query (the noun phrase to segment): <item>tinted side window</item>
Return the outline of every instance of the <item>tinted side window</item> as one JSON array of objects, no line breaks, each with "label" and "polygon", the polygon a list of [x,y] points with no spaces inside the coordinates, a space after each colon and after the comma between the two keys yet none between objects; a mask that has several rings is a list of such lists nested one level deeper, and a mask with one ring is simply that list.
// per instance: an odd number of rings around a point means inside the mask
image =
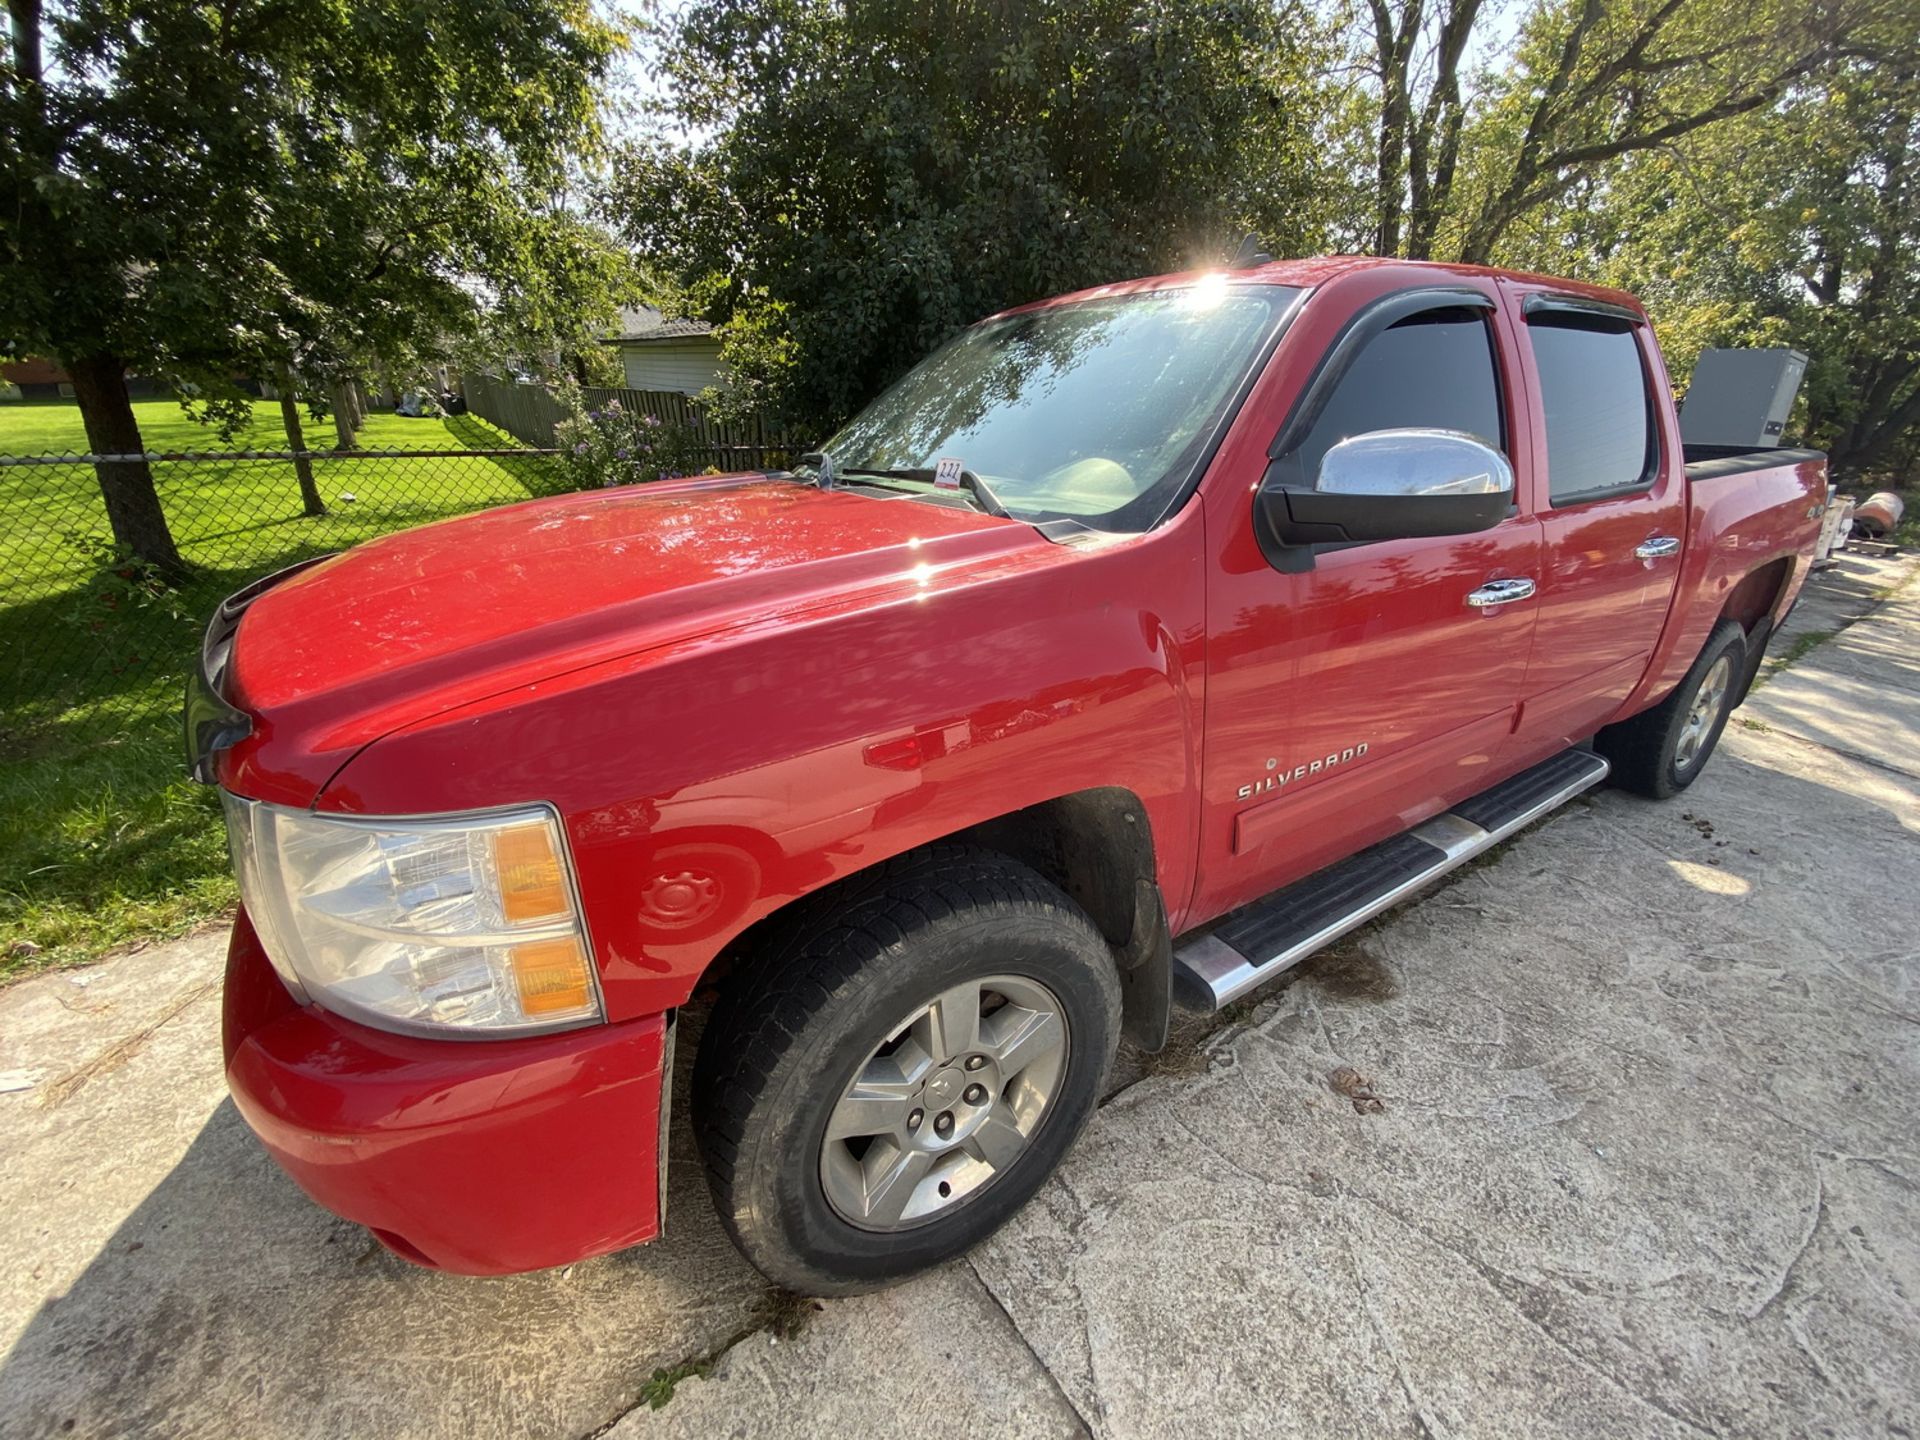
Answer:
[{"label": "tinted side window", "polygon": [[1540,381],[1548,449],[1549,490],[1555,505],[1599,492],[1627,488],[1651,482],[1656,454],[1646,376],[1637,340],[1630,326],[1606,320],[1556,316],[1532,320],[1529,331]]},{"label": "tinted side window", "polygon": [[1464,431],[1504,450],[1504,428],[1490,332],[1480,311],[1451,308],[1424,312],[1397,323],[1370,340],[1339,383],[1297,452],[1303,483],[1312,484],[1326,451],[1344,439],[1381,429],[1419,427]]}]

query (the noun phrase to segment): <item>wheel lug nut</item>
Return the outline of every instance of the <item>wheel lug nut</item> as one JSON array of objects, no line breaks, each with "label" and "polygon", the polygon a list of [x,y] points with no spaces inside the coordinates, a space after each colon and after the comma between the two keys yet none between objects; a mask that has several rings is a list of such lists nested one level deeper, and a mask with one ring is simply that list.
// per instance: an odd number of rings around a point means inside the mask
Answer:
[{"label": "wheel lug nut", "polygon": [[923,1122],[924,1116],[923,1110],[916,1108],[907,1116],[907,1125],[910,1130],[917,1130]]},{"label": "wheel lug nut", "polygon": [[983,1102],[986,1097],[985,1087],[975,1084],[968,1087],[963,1097],[968,1104],[977,1106]]},{"label": "wheel lug nut", "polygon": [[949,1112],[943,1112],[936,1118],[935,1125],[936,1132],[944,1137],[952,1132],[954,1125],[953,1115]]},{"label": "wheel lug nut", "polygon": [[977,1071],[986,1065],[986,1056],[976,1054],[968,1057],[965,1063],[965,1068],[970,1071]]}]

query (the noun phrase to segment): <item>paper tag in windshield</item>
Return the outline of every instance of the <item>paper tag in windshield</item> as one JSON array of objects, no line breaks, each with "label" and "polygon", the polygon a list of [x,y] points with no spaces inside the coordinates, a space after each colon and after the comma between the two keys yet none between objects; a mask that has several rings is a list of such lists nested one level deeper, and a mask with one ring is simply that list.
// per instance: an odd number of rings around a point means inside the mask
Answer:
[{"label": "paper tag in windshield", "polygon": [[961,476],[964,463],[958,458],[949,457],[938,459],[935,469],[934,483],[938,488],[957,489],[961,488]]}]

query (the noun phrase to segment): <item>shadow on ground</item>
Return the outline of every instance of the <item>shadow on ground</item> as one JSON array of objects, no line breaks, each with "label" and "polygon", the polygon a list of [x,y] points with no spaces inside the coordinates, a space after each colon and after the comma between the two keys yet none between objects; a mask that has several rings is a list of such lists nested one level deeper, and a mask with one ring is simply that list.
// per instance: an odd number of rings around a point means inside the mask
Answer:
[{"label": "shadow on ground", "polygon": [[[436,1275],[389,1256],[358,1227],[321,1212],[274,1166],[226,1098],[220,1100],[175,1165],[130,1211],[64,1292],[42,1303],[0,1365],[0,1432],[8,1436],[239,1433],[276,1436],[366,1434],[585,1434],[635,1404],[654,1370],[712,1350],[768,1313],[769,1290],[735,1253],[716,1224],[688,1135],[676,1136],[668,1241],[557,1271],[490,1281]],[[73,1171],[54,1180],[80,1205],[115,1157],[88,1153],[87,1131],[71,1133]],[[104,1078],[69,1104],[139,1104],[139,1094],[105,1095],[113,1081]],[[21,1254],[11,1261],[31,1270],[35,1257]]]}]

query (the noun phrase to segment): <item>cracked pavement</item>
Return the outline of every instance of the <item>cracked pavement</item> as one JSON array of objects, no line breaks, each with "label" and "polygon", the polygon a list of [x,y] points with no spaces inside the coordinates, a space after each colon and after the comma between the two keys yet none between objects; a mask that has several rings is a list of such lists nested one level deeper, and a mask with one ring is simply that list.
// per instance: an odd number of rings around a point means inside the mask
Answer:
[{"label": "cracked pavement", "polygon": [[[881,1413],[899,1430],[1049,1435],[1899,1435],[1920,1428],[1920,982],[1920,586],[1913,586],[1769,681],[1739,714],[1699,784],[1662,806],[1599,791],[1293,973],[1227,1019],[1187,1018],[1167,1055],[1123,1058],[1114,1094],[1036,1202],[965,1261],[883,1294],[801,1307],[779,1300],[733,1252],[711,1216],[688,1136],[677,1133],[668,1237],[652,1246],[542,1275],[478,1282],[416,1271],[314,1207],[273,1167],[225,1100],[217,1036],[221,935],[194,937],[0,991],[0,1154],[8,1198],[0,1210],[0,1434],[780,1435],[864,1433]],[[1791,631],[1831,630],[1910,569],[1849,558],[1811,584]],[[1343,1064],[1365,1075],[1384,1108],[1365,1114],[1327,1080]]]}]

